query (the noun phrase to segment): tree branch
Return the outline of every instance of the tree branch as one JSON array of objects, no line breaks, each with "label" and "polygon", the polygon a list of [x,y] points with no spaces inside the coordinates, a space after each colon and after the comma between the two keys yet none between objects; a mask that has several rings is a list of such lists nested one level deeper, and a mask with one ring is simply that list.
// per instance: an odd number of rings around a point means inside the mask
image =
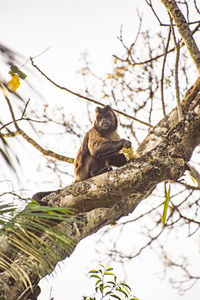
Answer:
[{"label": "tree branch", "polygon": [[[45,73],[41,71],[39,67],[34,63],[33,58],[30,58],[32,64],[34,68],[36,68],[42,76],[43,76],[50,82],[55,86],[60,89],[64,90],[71,94],[80,98],[88,101],[92,103],[96,104],[100,106],[105,106],[105,104],[94,99],[90,98],[86,96],[84,96],[69,89],[65,87],[59,85],[51,79]],[[154,127],[150,124],[144,121],[138,119],[134,117],[116,109],[113,109],[115,112],[123,116],[133,120],[151,128],[153,128]]]},{"label": "tree branch", "polygon": [[33,139],[22,130],[19,126],[17,121],[18,121],[15,117],[15,115],[10,101],[7,93],[0,81],[0,88],[6,100],[12,117],[12,122],[14,123],[16,130],[16,132],[11,132],[7,134],[2,134],[3,137],[13,137],[17,135],[20,135],[28,142],[44,155],[47,156],[52,157],[58,160],[63,161],[70,163],[73,163],[75,159],[61,155],[50,150],[45,149],[41,146]]},{"label": "tree branch", "polygon": [[175,0],[161,0],[161,1],[169,12],[172,17],[185,44],[197,70],[200,75],[200,53],[195,41],[193,37],[188,24],[178,6]]}]

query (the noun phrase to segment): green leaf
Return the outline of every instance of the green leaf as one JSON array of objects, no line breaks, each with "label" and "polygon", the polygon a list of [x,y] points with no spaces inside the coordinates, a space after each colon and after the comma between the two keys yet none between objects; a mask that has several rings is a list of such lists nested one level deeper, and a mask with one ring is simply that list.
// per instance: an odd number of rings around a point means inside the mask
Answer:
[{"label": "green leaf", "polygon": [[107,292],[106,292],[105,296],[109,295],[113,292],[109,291]]},{"label": "green leaf", "polygon": [[131,289],[129,285],[124,282],[121,282],[121,285],[126,288],[127,292],[128,290],[131,291]]},{"label": "green leaf", "polygon": [[101,280],[101,277],[95,274],[93,274],[89,277],[92,278],[99,278],[97,279]]},{"label": "green leaf", "polygon": [[18,76],[22,79],[24,79],[28,76],[20,70],[19,69],[17,66],[11,66],[9,74],[11,75],[18,74]]},{"label": "green leaf", "polygon": [[96,270],[90,270],[89,273],[98,273],[98,271]]},{"label": "green leaf", "polygon": [[195,177],[190,176],[191,179],[194,184],[198,183],[197,182],[194,178]]},{"label": "green leaf", "polygon": [[114,273],[108,272],[104,272],[104,275],[114,275]]},{"label": "green leaf", "polygon": [[99,284],[101,285],[99,286],[101,294],[103,294],[103,290],[104,288],[103,284]]},{"label": "green leaf", "polygon": [[127,297],[128,297],[128,295],[123,289],[119,287],[120,288],[115,289],[118,291],[122,293]]},{"label": "green leaf", "polygon": [[112,284],[114,287],[116,284],[116,282],[111,281],[107,281],[107,283]]},{"label": "green leaf", "polygon": [[165,201],[164,206],[162,218],[163,228],[165,225],[165,224],[167,212],[168,207],[170,198],[170,186],[169,184],[168,190],[167,192]]},{"label": "green leaf", "polygon": [[117,299],[121,300],[122,299],[118,296],[114,294],[110,294],[110,296],[116,299]]},{"label": "green leaf", "polygon": [[108,289],[112,288],[110,285],[104,285],[104,289],[110,288]]},{"label": "green leaf", "polygon": [[97,286],[99,283],[99,282],[103,281],[100,279],[96,281],[95,285]]},{"label": "green leaf", "polygon": [[111,267],[109,267],[105,270],[108,271],[112,271],[114,269]]}]

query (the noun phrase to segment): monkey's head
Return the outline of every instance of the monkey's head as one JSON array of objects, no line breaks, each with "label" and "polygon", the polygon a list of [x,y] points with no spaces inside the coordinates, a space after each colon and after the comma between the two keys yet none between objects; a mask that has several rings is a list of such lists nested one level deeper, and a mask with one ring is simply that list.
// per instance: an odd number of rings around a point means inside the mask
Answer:
[{"label": "monkey's head", "polygon": [[117,126],[117,117],[116,115],[109,105],[106,105],[106,106],[102,108],[98,107],[96,108],[95,113],[94,127],[100,132],[111,132],[116,130]]}]

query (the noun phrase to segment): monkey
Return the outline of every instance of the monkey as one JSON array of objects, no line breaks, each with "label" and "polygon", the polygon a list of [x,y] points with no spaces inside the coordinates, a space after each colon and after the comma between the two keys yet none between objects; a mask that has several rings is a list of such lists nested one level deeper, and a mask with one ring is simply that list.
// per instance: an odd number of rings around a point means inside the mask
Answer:
[{"label": "monkey", "polygon": [[115,113],[109,105],[106,105],[104,108],[97,107],[95,111],[95,115],[93,127],[87,132],[84,138],[81,146],[79,150],[74,164],[75,170],[75,182],[83,181],[87,179],[101,174],[108,171],[112,170],[112,166],[120,167],[127,163],[126,157],[120,151],[123,147],[127,148],[131,148],[131,142],[125,139],[121,139],[116,130],[118,124],[117,117]]},{"label": "monkey", "polygon": [[[78,151],[74,164],[75,182],[79,182],[112,170],[112,166],[119,167],[125,165],[127,162],[125,155],[119,151],[124,147],[127,148],[131,148],[131,142],[125,139],[121,139],[117,132],[117,127],[118,123],[116,114],[108,104],[102,108],[97,107],[95,111],[95,115],[94,122],[92,127],[86,134],[83,139],[81,146]],[[60,190],[54,191],[40,192],[33,195],[32,199],[45,206],[45,203],[41,199],[49,194],[54,192],[59,194]]]}]

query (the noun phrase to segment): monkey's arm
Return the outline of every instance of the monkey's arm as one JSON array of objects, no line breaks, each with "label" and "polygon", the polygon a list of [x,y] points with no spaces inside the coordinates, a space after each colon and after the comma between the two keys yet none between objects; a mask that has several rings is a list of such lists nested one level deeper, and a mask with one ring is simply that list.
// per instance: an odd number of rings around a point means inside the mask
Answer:
[{"label": "monkey's arm", "polygon": [[95,139],[94,136],[89,136],[88,147],[89,151],[92,156],[97,158],[106,157],[108,158],[114,154],[117,154],[123,147],[127,148],[131,147],[131,142],[128,141],[124,139],[122,139],[119,141],[110,141],[100,135],[96,134]]}]

